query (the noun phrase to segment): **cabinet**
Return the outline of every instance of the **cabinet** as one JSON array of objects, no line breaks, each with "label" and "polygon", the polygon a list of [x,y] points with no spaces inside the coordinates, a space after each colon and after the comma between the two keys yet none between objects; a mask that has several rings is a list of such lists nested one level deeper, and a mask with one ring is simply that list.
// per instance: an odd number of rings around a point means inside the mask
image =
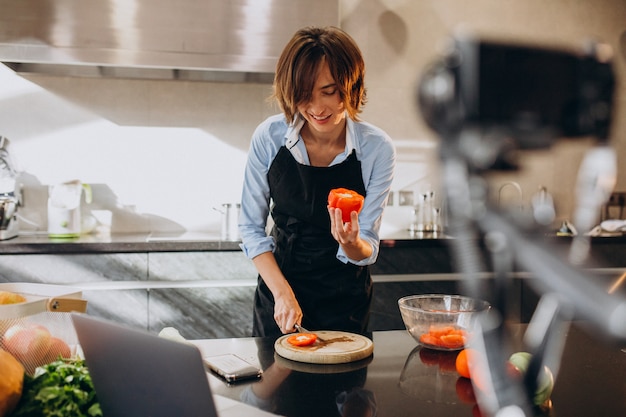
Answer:
[{"label": "cabinet", "polygon": [[[87,301],[89,314],[155,332],[167,327],[175,327],[186,338],[194,339],[251,336],[252,308],[257,274],[251,261],[246,258],[235,243],[214,241],[175,242],[169,241],[147,243],[145,237],[123,236],[100,242],[94,240],[53,243],[45,239],[33,242],[21,237],[0,243],[0,282],[34,282],[80,286]],[[431,293],[462,293],[459,274],[454,272],[451,257],[445,239],[416,240],[415,239],[382,240],[378,262],[371,268],[374,281],[374,295],[370,321],[371,331],[404,329],[396,301],[405,295]],[[592,250],[595,265],[589,265],[596,279],[608,289],[623,272],[626,262],[621,255],[626,240],[621,238],[593,239]],[[530,277],[520,272],[513,281],[508,305],[513,319],[525,322],[529,320],[538,298],[529,284]],[[489,271],[484,272],[489,292],[492,288]],[[626,296],[626,287],[621,286],[615,291]]]},{"label": "cabinet", "polygon": [[88,301],[87,313],[131,326],[157,332],[168,326],[178,328],[186,338],[237,337],[250,336],[253,293],[256,280],[256,272],[241,252],[213,252],[131,253],[68,254],[47,254],[1,255],[0,260],[0,282],[33,282],[53,284],[72,285],[82,288],[83,297]]}]

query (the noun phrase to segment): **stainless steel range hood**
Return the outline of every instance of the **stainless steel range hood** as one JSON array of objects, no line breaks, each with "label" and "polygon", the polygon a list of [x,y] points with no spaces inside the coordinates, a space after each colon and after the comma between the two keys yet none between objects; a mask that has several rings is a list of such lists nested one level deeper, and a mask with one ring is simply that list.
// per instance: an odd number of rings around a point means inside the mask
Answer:
[{"label": "stainless steel range hood", "polygon": [[338,0],[193,0],[0,0],[0,61],[17,72],[39,72],[69,76],[204,80],[209,81],[236,81],[271,82],[277,58],[285,44],[297,29],[310,25],[338,25]]}]

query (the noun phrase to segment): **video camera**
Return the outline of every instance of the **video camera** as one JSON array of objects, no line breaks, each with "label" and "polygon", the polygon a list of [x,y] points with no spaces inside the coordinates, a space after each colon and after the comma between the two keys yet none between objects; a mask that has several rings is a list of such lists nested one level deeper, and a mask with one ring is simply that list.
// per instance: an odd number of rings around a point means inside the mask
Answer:
[{"label": "video camera", "polygon": [[[478,40],[471,37],[452,38],[451,48],[425,72],[420,81],[417,95],[421,114],[428,125],[447,141],[454,140],[470,131],[491,137],[488,146],[494,147],[494,135],[510,142],[502,150],[509,149],[512,141],[515,148],[526,149],[545,148],[551,146],[555,138],[566,137],[594,136],[602,140],[607,139],[611,118],[614,78],[606,45],[592,45],[587,52],[579,53]],[[462,142],[459,149],[465,149]]]}]

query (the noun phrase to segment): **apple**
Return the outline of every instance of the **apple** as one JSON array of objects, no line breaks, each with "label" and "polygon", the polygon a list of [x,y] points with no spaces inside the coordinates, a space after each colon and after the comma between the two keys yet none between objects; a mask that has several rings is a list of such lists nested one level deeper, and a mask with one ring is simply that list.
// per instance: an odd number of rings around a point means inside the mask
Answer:
[{"label": "apple", "polygon": [[44,359],[43,363],[45,364],[53,362],[61,358],[67,359],[71,357],[71,350],[67,343],[61,339],[56,337],[52,337],[49,349]]},{"label": "apple", "polygon": [[[534,405],[541,405],[550,398],[554,387],[554,376],[551,370],[545,365],[539,375],[539,379],[533,400]],[[529,352],[516,352],[511,355],[508,362],[523,375],[526,373],[532,356]],[[508,364],[507,367],[510,369]]]},{"label": "apple", "polygon": [[509,376],[516,380],[521,380],[523,377],[523,372],[516,366],[511,362],[507,360],[506,365],[506,371]]},{"label": "apple", "polygon": [[13,355],[23,363],[30,363],[39,362],[47,353],[50,347],[52,337],[47,328],[41,325],[33,324],[23,325],[19,324],[11,327],[5,332],[3,339],[3,344],[7,351]]},{"label": "apple", "polygon": [[531,360],[532,356],[529,352],[514,352],[509,358],[509,362],[517,368],[523,374],[525,374],[527,370]]},{"label": "apple", "polygon": [[534,396],[533,401],[535,405],[540,405],[549,400],[551,396],[554,386],[554,378],[553,374],[550,369],[545,365],[540,378],[540,382]]}]

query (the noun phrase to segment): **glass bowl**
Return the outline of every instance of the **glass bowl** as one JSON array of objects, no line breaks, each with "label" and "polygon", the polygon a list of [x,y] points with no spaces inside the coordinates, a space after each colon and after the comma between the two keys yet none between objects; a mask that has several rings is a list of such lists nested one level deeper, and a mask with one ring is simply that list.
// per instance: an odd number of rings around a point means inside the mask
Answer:
[{"label": "glass bowl", "polygon": [[459,295],[432,294],[412,295],[398,299],[398,303],[403,321],[408,332],[421,345],[431,349],[447,351],[460,350],[464,347],[472,333],[475,320],[479,313],[489,310],[490,305],[485,301]]}]

